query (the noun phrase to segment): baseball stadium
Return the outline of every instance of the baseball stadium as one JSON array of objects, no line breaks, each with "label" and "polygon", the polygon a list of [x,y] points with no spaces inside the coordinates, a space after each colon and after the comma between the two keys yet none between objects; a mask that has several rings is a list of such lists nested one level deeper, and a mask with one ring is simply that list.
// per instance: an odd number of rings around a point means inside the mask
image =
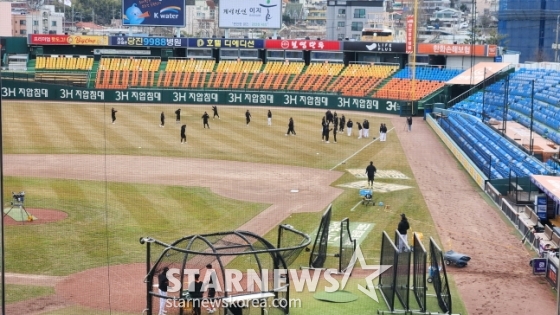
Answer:
[{"label": "baseball stadium", "polygon": [[[559,66],[551,63],[516,64],[496,61],[500,49],[488,44],[417,44],[414,36],[406,42],[306,39],[108,35],[30,34],[26,37],[0,37],[2,65],[0,75],[1,193],[4,211],[1,233],[1,313],[62,315],[203,314],[557,314],[560,235],[560,161]],[[417,54],[425,54],[439,64],[415,63]],[[176,9],[169,7],[163,16],[172,17]]]}]

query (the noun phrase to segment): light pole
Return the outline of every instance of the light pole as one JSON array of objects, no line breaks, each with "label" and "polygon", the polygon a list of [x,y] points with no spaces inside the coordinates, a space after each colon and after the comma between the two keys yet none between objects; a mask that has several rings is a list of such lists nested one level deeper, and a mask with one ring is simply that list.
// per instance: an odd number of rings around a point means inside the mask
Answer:
[{"label": "light pole", "polygon": [[554,62],[558,62],[558,48],[559,34],[558,36],[560,21],[560,15],[558,15],[557,18],[556,28],[555,32],[556,32],[555,48],[555,57]]}]

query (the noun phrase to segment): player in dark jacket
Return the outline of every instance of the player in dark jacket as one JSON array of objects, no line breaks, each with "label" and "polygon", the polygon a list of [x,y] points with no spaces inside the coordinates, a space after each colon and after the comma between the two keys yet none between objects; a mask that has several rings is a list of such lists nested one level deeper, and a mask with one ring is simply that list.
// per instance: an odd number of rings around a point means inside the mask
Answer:
[{"label": "player in dark jacket", "polygon": [[371,187],[373,186],[374,178],[375,174],[377,170],[372,161],[370,161],[370,165],[367,166],[365,172],[368,178],[368,186]]},{"label": "player in dark jacket", "polygon": [[116,116],[117,110],[116,111],[113,107],[111,110],[112,125],[113,124],[114,124],[116,120]]},{"label": "player in dark jacket", "polygon": [[248,109],[245,114],[246,120],[246,125],[248,126],[250,122],[251,118],[251,115]]},{"label": "player in dark jacket", "polygon": [[352,135],[352,131],[353,125],[352,119],[349,119],[347,123],[346,122],[347,131],[347,135],[350,136]]},{"label": "player in dark jacket", "polygon": [[369,122],[366,118],[363,123],[363,131],[362,133],[364,138],[369,138]]},{"label": "player in dark jacket", "polygon": [[164,112],[161,112],[160,119],[161,122],[160,127],[164,127],[165,121],[165,117]]},{"label": "player in dark jacket", "polygon": [[175,111],[176,117],[176,123],[179,124],[180,122],[180,116],[181,110],[180,108]]},{"label": "player in dark jacket", "polygon": [[204,113],[201,118],[203,119],[203,126],[205,129],[207,125],[209,130],[210,128],[208,122],[209,118],[209,114],[208,116],[207,112],[204,112]]},{"label": "player in dark jacket", "polygon": [[218,113],[217,106],[212,106],[213,114],[213,119],[217,116],[220,120],[220,117]]},{"label": "player in dark jacket", "polygon": [[288,130],[286,134],[287,137],[290,133],[294,136],[296,135],[294,127],[294,122],[292,117],[290,117],[288,126]]},{"label": "player in dark jacket", "polygon": [[404,213],[402,214],[401,215],[401,220],[398,225],[397,229],[399,234],[399,242],[398,247],[400,252],[404,251],[408,246],[407,231],[410,227],[409,223]]},{"label": "player in dark jacket", "polygon": [[333,130],[329,128],[330,125],[327,121],[323,126],[323,136],[325,140],[325,143],[330,143],[329,141],[329,137],[330,131]]},{"label": "player in dark jacket", "polygon": [[358,139],[361,139],[362,137],[362,129],[363,129],[361,124],[360,123],[360,122],[355,123],[357,124],[358,132]]},{"label": "player in dark jacket", "polygon": [[181,126],[180,137],[181,135],[181,142],[182,144],[187,142],[186,133],[186,124],[185,124]]},{"label": "player in dark jacket", "polygon": [[344,128],[346,123],[346,120],[344,115],[342,115],[340,119],[339,124],[340,129],[339,130],[340,132],[344,132]]}]

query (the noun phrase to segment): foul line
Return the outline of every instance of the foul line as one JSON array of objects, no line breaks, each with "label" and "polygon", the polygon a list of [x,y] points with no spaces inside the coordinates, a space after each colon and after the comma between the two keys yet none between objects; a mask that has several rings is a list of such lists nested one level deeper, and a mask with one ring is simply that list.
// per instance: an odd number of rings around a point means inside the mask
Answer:
[{"label": "foul line", "polygon": [[[339,166],[345,163],[350,159],[359,153],[370,145],[378,140],[380,138],[376,138],[370,142],[357,151],[347,158],[336,165],[330,169],[331,171],[335,169]],[[394,129],[394,127],[390,129],[389,128],[388,132]]]},{"label": "foul line", "polygon": [[353,208],[352,207],[350,211],[354,211],[355,208],[359,206],[357,205],[359,205],[363,202],[361,201],[359,201]]}]

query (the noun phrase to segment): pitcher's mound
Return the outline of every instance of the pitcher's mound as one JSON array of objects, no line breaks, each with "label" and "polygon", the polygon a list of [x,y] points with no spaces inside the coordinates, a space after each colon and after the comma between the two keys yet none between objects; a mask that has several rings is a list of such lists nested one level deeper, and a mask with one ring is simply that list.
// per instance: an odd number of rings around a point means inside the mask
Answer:
[{"label": "pitcher's mound", "polygon": [[55,222],[62,220],[68,217],[68,214],[65,212],[57,210],[36,208],[25,208],[25,210],[35,219],[31,220],[21,221],[17,221],[12,218],[8,215],[3,215],[4,224],[8,226],[17,225],[34,225]]}]

